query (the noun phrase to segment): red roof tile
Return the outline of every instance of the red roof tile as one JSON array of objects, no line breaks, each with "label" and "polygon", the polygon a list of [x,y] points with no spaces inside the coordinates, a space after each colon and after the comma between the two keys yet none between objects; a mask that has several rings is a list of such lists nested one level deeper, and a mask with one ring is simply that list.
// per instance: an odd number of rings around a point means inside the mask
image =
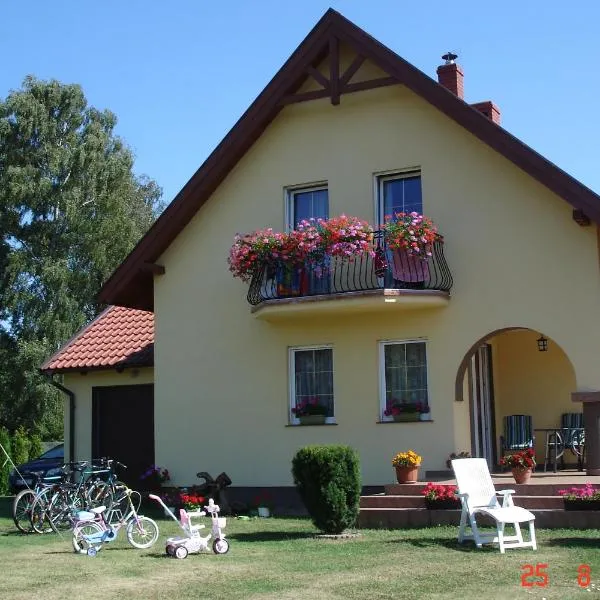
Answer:
[{"label": "red roof tile", "polygon": [[81,330],[54,355],[42,365],[41,370],[48,373],[58,373],[72,370],[101,369],[138,366],[153,366],[154,325],[154,313],[120,306],[110,306],[93,321]]}]

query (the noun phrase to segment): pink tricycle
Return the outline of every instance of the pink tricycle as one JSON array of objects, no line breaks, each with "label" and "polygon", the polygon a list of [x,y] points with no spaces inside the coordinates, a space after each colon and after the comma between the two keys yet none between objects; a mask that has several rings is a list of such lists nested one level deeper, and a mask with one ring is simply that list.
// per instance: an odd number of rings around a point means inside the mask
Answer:
[{"label": "pink tricycle", "polygon": [[[229,543],[222,532],[226,525],[226,519],[218,516],[220,509],[211,498],[204,511],[187,512],[184,508],[180,510],[180,521],[164,503],[159,496],[150,493],[149,497],[161,504],[164,509],[179,525],[185,534],[185,537],[173,537],[167,539],[166,548],[166,554],[181,559],[186,558],[189,553],[196,553],[209,550],[209,541],[213,537],[212,549],[215,554],[226,554],[229,549]],[[206,516],[208,512],[211,516],[212,526],[211,533],[204,537],[198,532],[206,526],[203,525],[194,525],[190,522],[192,517]]]}]

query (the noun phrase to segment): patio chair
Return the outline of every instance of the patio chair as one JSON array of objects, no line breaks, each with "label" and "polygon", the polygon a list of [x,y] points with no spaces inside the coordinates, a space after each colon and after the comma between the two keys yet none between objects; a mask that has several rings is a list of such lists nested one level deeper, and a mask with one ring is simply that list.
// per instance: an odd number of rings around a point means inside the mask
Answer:
[{"label": "patio chair", "polygon": [[[582,413],[564,413],[561,417],[561,427],[566,430],[563,441],[565,450],[568,449],[575,455],[577,462],[578,470],[583,470],[583,464],[585,452],[585,433]],[[564,469],[564,453],[561,457],[561,465]]]},{"label": "patio chair", "polygon": [[[515,506],[512,499],[513,490],[506,490],[496,491],[485,458],[467,458],[465,459],[455,459],[451,461],[457,484],[459,497],[461,501],[462,509],[458,537],[458,542],[462,543],[466,540],[473,540],[477,548],[481,548],[483,544],[497,543],[501,553],[505,553],[506,548],[530,547],[535,550],[537,549],[534,523],[535,515],[524,508]],[[484,533],[480,531],[475,517],[479,514],[487,515],[495,521],[496,533]],[[524,541],[522,533],[520,523],[529,523],[530,541]],[[505,527],[508,523],[515,528],[515,535],[505,536]],[[503,496],[502,505],[498,501],[497,494]],[[467,527],[471,528],[471,533],[467,535]]]},{"label": "patio chair", "polygon": [[535,438],[533,429],[532,418],[530,415],[509,415],[504,417],[503,422],[504,435],[500,436],[502,455],[506,452],[519,451],[534,447]]}]

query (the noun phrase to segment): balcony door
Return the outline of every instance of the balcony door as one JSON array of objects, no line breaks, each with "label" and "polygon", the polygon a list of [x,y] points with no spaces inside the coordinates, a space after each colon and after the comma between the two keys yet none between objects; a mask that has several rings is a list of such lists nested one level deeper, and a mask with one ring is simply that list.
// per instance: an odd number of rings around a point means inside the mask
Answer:
[{"label": "balcony door", "polygon": [[[290,188],[287,192],[287,225],[288,231],[296,229],[300,221],[314,219],[329,219],[328,189],[326,183],[309,187]],[[317,294],[326,294],[330,292],[330,274],[326,269],[323,273],[319,271],[315,272],[311,270],[308,274],[308,293],[312,295]],[[330,266],[326,264],[325,269]]]},{"label": "balcony door", "polygon": [[494,401],[492,371],[492,353],[490,344],[484,344],[478,348],[472,357],[469,369],[470,377],[471,419],[471,427],[472,449],[475,457],[485,458],[491,471],[496,463]]}]

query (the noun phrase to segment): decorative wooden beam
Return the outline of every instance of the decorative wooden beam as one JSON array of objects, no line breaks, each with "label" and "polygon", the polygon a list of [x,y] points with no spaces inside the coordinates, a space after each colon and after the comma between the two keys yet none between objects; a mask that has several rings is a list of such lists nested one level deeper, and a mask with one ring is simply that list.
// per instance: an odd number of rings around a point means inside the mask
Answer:
[{"label": "decorative wooden beam", "polygon": [[329,79],[331,95],[331,101],[332,105],[339,105],[340,101],[339,63],[339,39],[332,34],[329,39],[330,78]]},{"label": "decorative wooden beam", "polygon": [[308,66],[307,71],[324,89],[329,89],[330,85],[330,82],[322,73],[312,66]]},{"label": "decorative wooden beam", "polygon": [[349,83],[342,87],[341,93],[349,93],[393,85],[394,85],[399,83],[397,79],[393,77],[385,77],[376,79],[363,81],[355,83]]},{"label": "decorative wooden beam", "polygon": [[165,266],[147,262],[141,266],[141,271],[147,273],[151,273],[154,275],[164,275],[166,271]]},{"label": "decorative wooden beam", "polygon": [[360,54],[355,57],[353,61],[343,74],[340,79],[340,87],[343,88],[350,80],[362,65],[366,58]]},{"label": "decorative wooden beam", "polygon": [[590,218],[580,209],[573,209],[572,213],[572,217],[575,222],[582,227],[589,226],[591,222]]},{"label": "decorative wooden beam", "polygon": [[305,92],[302,93],[289,95],[284,97],[281,102],[282,105],[287,105],[305,101],[318,99],[325,98],[330,96],[330,89],[320,89],[322,90],[317,90]]}]

